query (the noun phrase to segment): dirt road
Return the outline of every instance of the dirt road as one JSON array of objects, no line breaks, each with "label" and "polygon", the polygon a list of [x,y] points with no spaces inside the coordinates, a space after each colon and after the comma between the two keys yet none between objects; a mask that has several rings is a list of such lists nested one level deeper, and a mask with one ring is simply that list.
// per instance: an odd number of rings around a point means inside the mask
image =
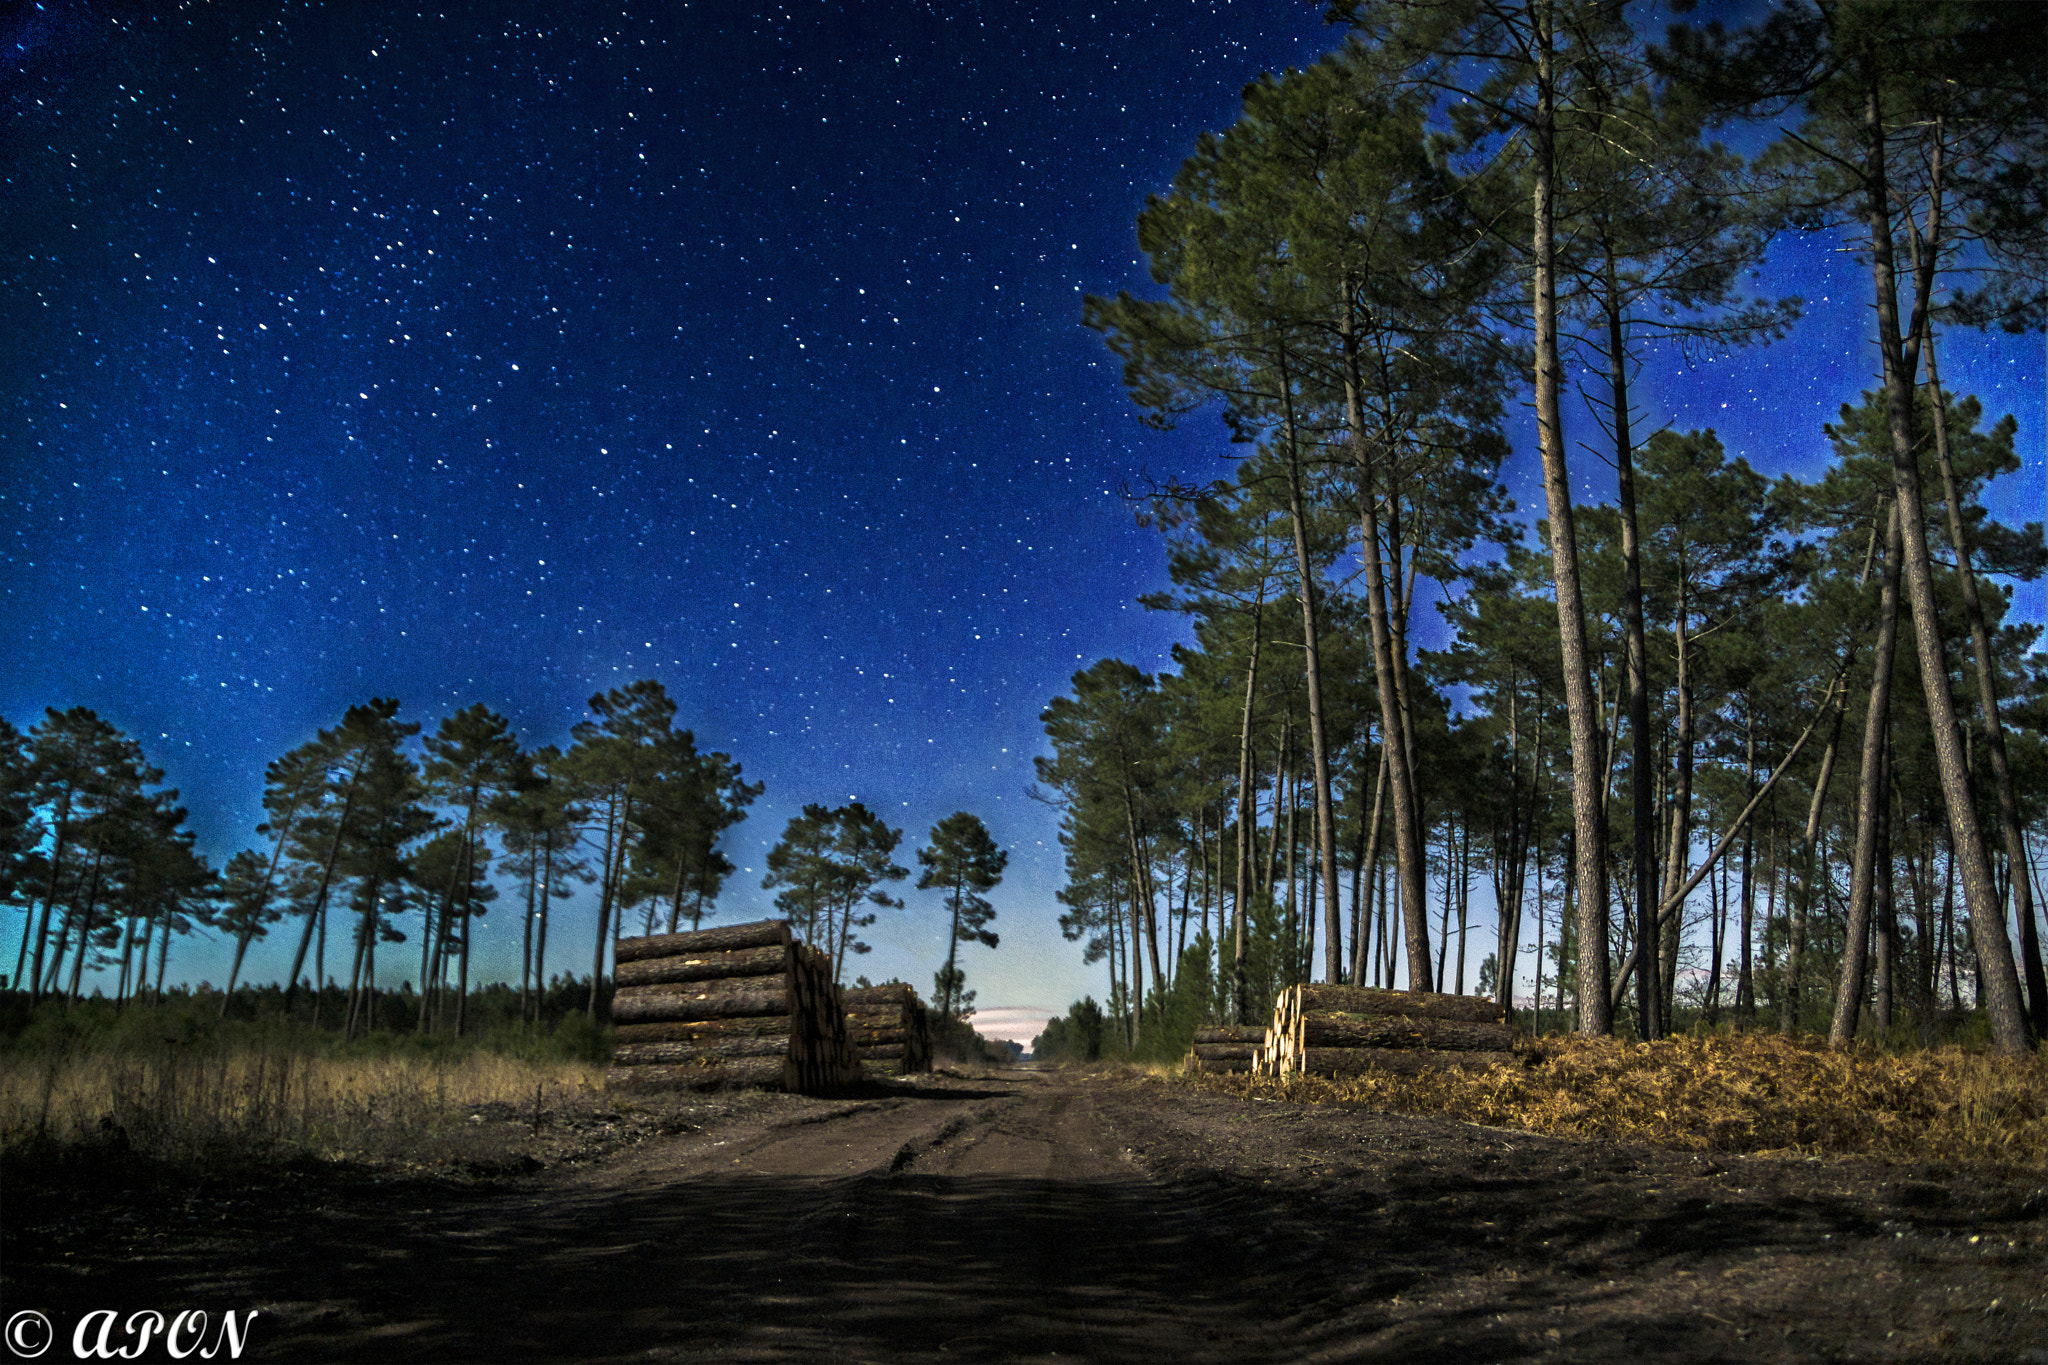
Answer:
[{"label": "dirt road", "polygon": [[248,1358],[297,1360],[1088,1361],[1805,1361],[1814,1359],[2048,1361],[2048,1191],[2039,1177],[1758,1159],[1709,1161],[1650,1149],[1572,1143],[1437,1121],[1236,1100],[1154,1081],[1016,1071],[826,1101],[767,1095],[708,1114],[679,1100],[667,1133],[597,1161],[465,1185],[413,1180],[306,1182],[253,1199],[196,1202],[130,1219],[11,1202],[5,1306],[37,1304],[62,1323],[93,1307],[259,1307]]}]

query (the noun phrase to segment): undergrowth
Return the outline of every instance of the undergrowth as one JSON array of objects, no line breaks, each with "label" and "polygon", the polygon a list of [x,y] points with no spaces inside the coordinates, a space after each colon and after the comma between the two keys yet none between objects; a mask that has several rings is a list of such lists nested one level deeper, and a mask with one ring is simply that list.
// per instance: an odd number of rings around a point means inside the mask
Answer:
[{"label": "undergrowth", "polygon": [[1376,1072],[1343,1078],[1197,1075],[1187,1082],[1234,1094],[1450,1117],[1478,1124],[1570,1137],[1641,1141],[1683,1150],[1752,1155],[1868,1156],[1894,1160],[1980,1162],[2048,1167],[2048,1052],[2021,1060],[1952,1046],[1896,1055],[1871,1048],[1831,1049],[1820,1040],[1764,1035],[1674,1037],[1650,1043],[1551,1038],[1532,1047],[1525,1064],[1407,1074]]},{"label": "undergrowth", "polygon": [[79,1163],[145,1167],[167,1177],[231,1179],[251,1170],[316,1160],[412,1167],[463,1160],[479,1145],[475,1116],[483,1107],[530,1117],[536,1130],[548,1115],[591,1106],[601,1084],[611,1034],[574,1015],[549,1030],[502,1025],[463,1037],[387,1030],[352,1040],[301,1021],[220,1019],[212,1007],[116,1008],[109,1002],[81,1000],[67,1009],[45,1007],[11,1018],[0,1042],[0,1158],[10,1178]]}]

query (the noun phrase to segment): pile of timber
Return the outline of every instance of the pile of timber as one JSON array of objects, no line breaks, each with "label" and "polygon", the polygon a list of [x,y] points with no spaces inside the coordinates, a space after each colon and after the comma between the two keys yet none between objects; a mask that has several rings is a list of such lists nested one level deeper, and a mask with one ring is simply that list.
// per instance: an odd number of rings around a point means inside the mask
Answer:
[{"label": "pile of timber", "polygon": [[617,1038],[606,1086],[626,1090],[702,1089],[717,1086],[756,1086],[810,1093],[838,1091],[860,1079],[860,1065],[849,1037],[829,961],[819,951],[797,941],[782,919],[684,933],[620,939],[615,942],[615,993],[610,1007]]},{"label": "pile of timber", "polygon": [[1302,984],[1283,990],[1256,1067],[1263,1075],[1350,1075],[1373,1069],[1410,1072],[1449,1067],[1475,1067],[1513,1061],[1513,1033],[1504,1009],[1490,998],[1439,993],[1394,991],[1355,986]]},{"label": "pile of timber", "polygon": [[878,986],[846,988],[841,992],[846,1028],[866,1073],[874,1075],[904,1075],[929,1072],[932,1067],[932,1035],[930,1014],[911,986],[898,982]]},{"label": "pile of timber", "polygon": [[1215,1026],[1198,1029],[1185,1065],[1189,1072],[1231,1073],[1254,1071],[1268,1031],[1260,1027],[1234,1026]]}]

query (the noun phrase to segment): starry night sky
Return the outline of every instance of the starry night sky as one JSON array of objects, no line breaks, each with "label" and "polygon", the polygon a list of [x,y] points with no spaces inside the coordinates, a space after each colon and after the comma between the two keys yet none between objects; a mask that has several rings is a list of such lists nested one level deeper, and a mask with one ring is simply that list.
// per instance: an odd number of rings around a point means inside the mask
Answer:
[{"label": "starry night sky", "polygon": [[[89,705],[136,738],[179,789],[213,861],[255,841],[263,765],[374,695],[427,725],[476,700],[510,716],[528,744],[563,742],[592,692],[646,676],[664,681],[701,746],[729,751],[768,790],[727,846],[736,864],[718,918],[765,914],[761,858],[802,803],[861,799],[907,829],[900,862],[955,808],[978,812],[1014,857],[996,901],[1004,948],[966,961],[989,1025],[1036,1018],[1105,983],[1056,932],[1057,815],[1026,797],[1042,705],[1103,654],[1160,668],[1181,625],[1132,601],[1164,580],[1162,553],[1118,490],[1147,473],[1216,476],[1232,452],[1210,419],[1165,436],[1139,427],[1106,349],[1078,323],[1082,294],[1151,287],[1134,245],[1134,214],[1261,71],[1308,63],[1338,41],[1313,4],[818,5],[450,4],[427,16],[369,4],[139,6],[51,2],[0,27],[4,241],[0,261],[0,712],[25,729],[49,706]],[[1832,239],[1778,247],[1761,285],[1808,296],[1810,318],[1779,347],[1691,368],[1656,360],[1643,395],[1652,420],[1709,427],[1766,471],[1817,472],[1827,453],[1818,425],[1874,381],[1866,279]],[[2043,363],[2038,338],[1951,338],[1942,359],[1951,386],[2020,416],[2029,466],[1996,504],[2009,519],[2041,516]],[[907,891],[909,912],[876,928],[859,970],[927,986],[944,949],[936,895]],[[551,967],[587,970],[595,909],[572,905],[551,936]],[[516,914],[479,924],[482,969],[516,973]],[[1532,442],[1519,424],[1507,482],[1525,507],[1541,503]],[[224,978],[227,945],[181,944],[173,974]],[[1583,495],[1605,498],[1610,475],[1582,458]],[[257,979],[284,971],[277,944],[251,953]]]}]

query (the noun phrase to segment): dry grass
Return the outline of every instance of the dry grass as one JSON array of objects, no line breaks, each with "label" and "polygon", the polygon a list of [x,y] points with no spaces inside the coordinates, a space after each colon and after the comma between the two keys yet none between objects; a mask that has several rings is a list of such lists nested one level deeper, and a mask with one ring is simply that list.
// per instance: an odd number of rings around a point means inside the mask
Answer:
[{"label": "dry grass", "polygon": [[1237,1093],[1451,1117],[1475,1123],[1563,1136],[1641,1141],[1684,1150],[1752,1154],[1853,1155],[1917,1161],[1990,1162],[2048,1168],[2048,1051],[2020,1060],[1951,1047],[1894,1055],[1868,1049],[1833,1051],[1817,1040],[1744,1035],[1673,1038],[1646,1045],[1600,1040],[1545,1040],[1534,1049],[1542,1063],[1465,1072],[1271,1080],[1239,1076],[1202,1076],[1189,1082]]},{"label": "dry grass", "polygon": [[87,1150],[128,1154],[171,1166],[208,1169],[305,1158],[413,1164],[459,1156],[462,1136],[481,1106],[503,1106],[539,1116],[598,1090],[604,1069],[589,1063],[527,1060],[480,1052],[463,1057],[324,1057],[285,1047],[196,1049],[168,1047],[144,1056],[100,1049],[56,1048],[37,1054],[0,1055],[0,1151],[13,1158]]}]

